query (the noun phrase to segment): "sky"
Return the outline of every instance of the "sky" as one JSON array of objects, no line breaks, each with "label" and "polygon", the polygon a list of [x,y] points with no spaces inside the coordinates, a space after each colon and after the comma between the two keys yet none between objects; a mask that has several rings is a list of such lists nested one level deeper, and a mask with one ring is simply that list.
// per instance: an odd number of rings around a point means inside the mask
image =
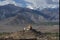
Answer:
[{"label": "sky", "polygon": [[30,8],[32,9],[37,8],[41,7],[39,8],[51,7],[53,8],[59,6],[59,0],[0,0],[0,6],[2,6],[8,4],[13,4],[17,6]]}]

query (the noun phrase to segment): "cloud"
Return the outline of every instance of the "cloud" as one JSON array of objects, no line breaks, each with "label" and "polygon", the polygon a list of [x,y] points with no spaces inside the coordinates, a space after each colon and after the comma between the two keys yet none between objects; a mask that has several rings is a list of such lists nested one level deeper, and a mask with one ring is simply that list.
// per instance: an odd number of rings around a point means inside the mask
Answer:
[{"label": "cloud", "polygon": [[59,4],[58,5],[59,1],[60,0],[0,0],[0,5],[13,4],[17,6],[30,8],[31,9],[35,9],[40,8],[40,9],[44,8],[51,7],[53,8],[58,6]]},{"label": "cloud", "polygon": [[15,1],[11,0],[2,0],[4,1],[0,1],[0,5],[3,6],[1,5],[12,4],[16,5]]},{"label": "cloud", "polygon": [[59,2],[59,0],[51,0],[54,2]]},{"label": "cloud", "polygon": [[25,6],[26,8],[26,2],[23,0],[4,0],[2,1],[0,0],[0,6],[2,6],[8,4],[14,4],[16,6],[24,7]]},{"label": "cloud", "polygon": [[[58,7],[59,4],[57,3],[60,1],[56,0],[24,0],[33,4],[29,5],[31,6],[35,9],[40,8],[40,9],[44,8],[51,7],[53,8]],[[27,7],[29,6],[28,4]]]}]

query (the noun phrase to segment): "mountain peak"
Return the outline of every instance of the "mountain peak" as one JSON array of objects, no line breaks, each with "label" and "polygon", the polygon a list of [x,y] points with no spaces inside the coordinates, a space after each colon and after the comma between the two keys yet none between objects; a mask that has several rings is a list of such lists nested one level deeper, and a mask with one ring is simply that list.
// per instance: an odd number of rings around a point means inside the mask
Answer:
[{"label": "mountain peak", "polygon": [[16,6],[13,4],[6,4],[10,6]]},{"label": "mountain peak", "polygon": [[[47,21],[47,22],[53,21],[54,22],[54,21],[56,22],[59,21],[58,17],[59,18],[58,16],[59,16],[58,9],[52,9],[50,10],[50,9],[47,10],[47,9],[44,9],[39,11],[36,10],[33,10],[34,9],[22,8],[22,7],[19,7],[12,4],[10,4],[0,7],[0,20],[7,19],[9,18],[10,20],[8,20],[9,22],[6,23],[5,24],[7,24],[7,25],[12,25],[13,24],[13,25],[34,24],[34,23],[38,23],[38,24],[43,21],[45,22]],[[54,13],[52,14],[52,13]],[[51,11],[52,10],[52,11]],[[55,10],[56,10],[56,11]],[[43,12],[44,11],[44,12]],[[50,15],[49,15],[50,14]],[[56,14],[57,14],[57,15]],[[52,16],[51,16],[52,15]],[[16,16],[17,16],[17,17]],[[6,21],[6,20],[5,20]],[[4,22],[3,23],[4,23]]]},{"label": "mountain peak", "polygon": [[[5,6],[16,6],[13,4],[8,4],[6,5],[2,5]],[[0,4],[0,6],[1,6],[1,5]]]}]

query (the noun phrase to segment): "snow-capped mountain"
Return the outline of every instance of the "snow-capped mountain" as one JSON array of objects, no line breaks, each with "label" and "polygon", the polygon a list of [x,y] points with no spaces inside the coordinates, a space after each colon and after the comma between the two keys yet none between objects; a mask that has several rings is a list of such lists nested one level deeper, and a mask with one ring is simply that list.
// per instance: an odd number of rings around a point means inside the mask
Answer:
[{"label": "snow-capped mountain", "polygon": [[[58,9],[60,8],[54,9],[50,9],[52,8],[46,9],[44,9],[40,11],[35,10],[26,8],[19,7],[12,4],[7,4],[9,5],[0,6],[0,21],[3,20],[4,21],[8,19],[9,22],[9,19],[11,23],[11,20],[14,24],[16,21],[22,23],[27,23],[25,22],[29,23],[32,22],[36,23],[45,22],[51,22],[49,21],[54,22],[59,22],[59,13]],[[15,20],[15,21],[14,22],[14,20]]]},{"label": "snow-capped mountain", "polygon": [[59,7],[59,0],[0,0],[0,6],[8,4],[14,4],[16,6],[24,7],[32,9],[37,9],[40,8],[38,9],[49,8],[55,8]]}]

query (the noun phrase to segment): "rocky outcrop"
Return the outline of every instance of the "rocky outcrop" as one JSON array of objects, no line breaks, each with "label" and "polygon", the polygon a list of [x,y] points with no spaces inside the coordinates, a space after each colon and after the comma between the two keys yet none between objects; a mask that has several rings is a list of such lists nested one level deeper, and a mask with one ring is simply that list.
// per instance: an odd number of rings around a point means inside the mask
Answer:
[{"label": "rocky outcrop", "polygon": [[29,25],[29,26],[25,28],[25,30],[20,31],[11,33],[10,35],[7,35],[1,38],[5,39],[34,39],[35,38],[36,39],[40,37],[41,33],[42,32],[39,32],[34,29],[33,29],[31,25]]},{"label": "rocky outcrop", "polygon": [[53,33],[52,36],[50,33],[50,35],[43,33],[39,31],[36,31],[36,29],[32,29],[34,28],[30,25],[29,26],[20,31],[11,33],[8,35],[4,35],[0,37],[0,40],[58,40],[59,38],[60,37],[56,37]]}]

